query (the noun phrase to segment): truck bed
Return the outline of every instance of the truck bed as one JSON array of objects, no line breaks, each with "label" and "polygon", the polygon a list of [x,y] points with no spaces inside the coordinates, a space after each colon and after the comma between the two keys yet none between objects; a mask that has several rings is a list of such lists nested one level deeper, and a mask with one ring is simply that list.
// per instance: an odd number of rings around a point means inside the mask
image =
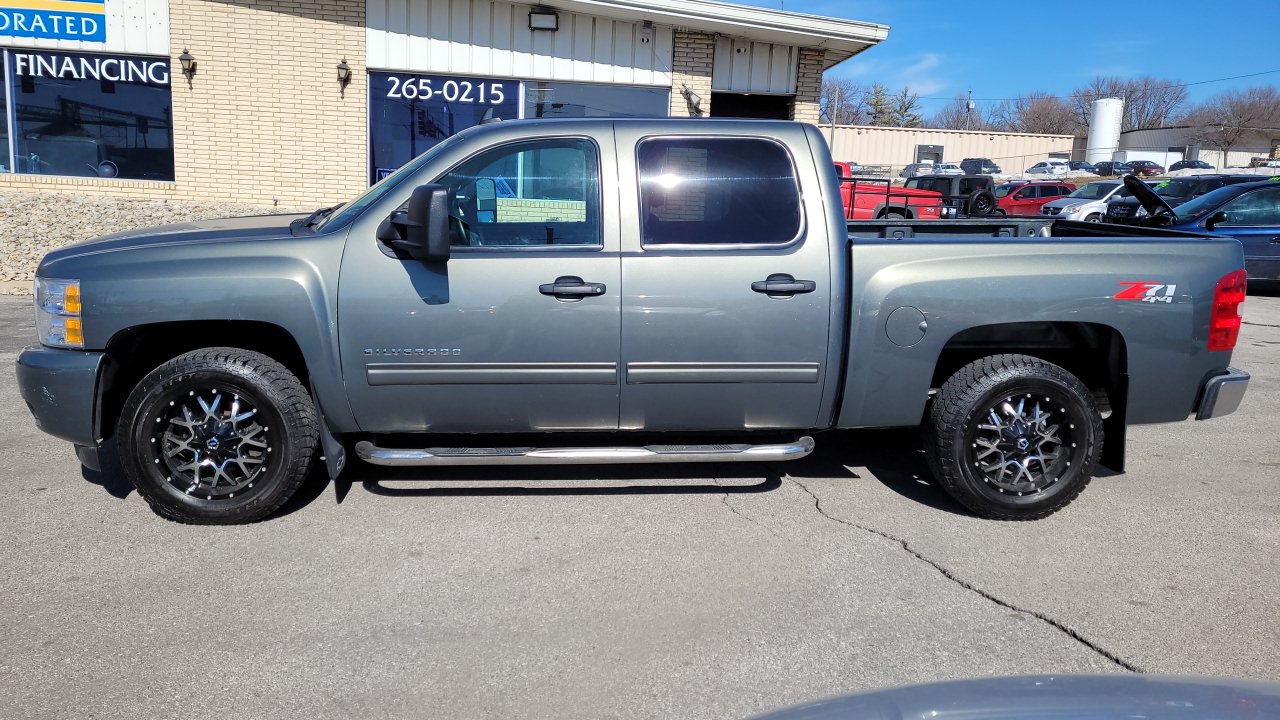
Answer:
[{"label": "truck bed", "polygon": [[941,240],[949,238],[1000,237],[1160,238],[1202,238],[1219,236],[1138,226],[1125,226],[1046,218],[1025,217],[1019,218],[994,216],[985,218],[972,218],[921,222],[909,220],[858,220],[846,222],[849,239],[899,239],[922,238]]}]

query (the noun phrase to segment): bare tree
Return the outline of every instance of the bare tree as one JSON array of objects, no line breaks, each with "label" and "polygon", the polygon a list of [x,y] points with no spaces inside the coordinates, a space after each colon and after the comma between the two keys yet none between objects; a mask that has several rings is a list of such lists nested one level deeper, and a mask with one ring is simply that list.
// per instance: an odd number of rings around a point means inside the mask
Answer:
[{"label": "bare tree", "polygon": [[823,77],[820,100],[821,121],[841,125],[864,125],[870,120],[865,99],[866,91],[849,78]]},{"label": "bare tree", "polygon": [[970,109],[968,99],[963,95],[958,95],[941,108],[929,121],[928,127],[957,130],[988,130],[990,126],[980,112],[976,109]]},{"label": "bare tree", "polygon": [[1146,129],[1169,125],[1184,109],[1188,96],[1187,89],[1176,81],[1145,76],[1129,79],[1114,77],[1098,76],[1082,87],[1075,89],[1070,99],[1079,128],[1088,128],[1092,101],[1101,98],[1116,97],[1124,100],[1123,130]]},{"label": "bare tree", "polygon": [[1077,128],[1075,114],[1071,106],[1059,98],[1047,93],[1036,91],[1012,100],[1002,101],[992,108],[988,120],[994,126],[1003,131],[1036,134],[1073,134]]},{"label": "bare tree", "polygon": [[1270,85],[1239,91],[1229,91],[1219,95],[1188,113],[1184,119],[1184,123],[1195,127],[1190,136],[1193,142],[1210,146],[1220,151],[1225,165],[1229,151],[1256,131],[1280,127],[1280,91]]}]

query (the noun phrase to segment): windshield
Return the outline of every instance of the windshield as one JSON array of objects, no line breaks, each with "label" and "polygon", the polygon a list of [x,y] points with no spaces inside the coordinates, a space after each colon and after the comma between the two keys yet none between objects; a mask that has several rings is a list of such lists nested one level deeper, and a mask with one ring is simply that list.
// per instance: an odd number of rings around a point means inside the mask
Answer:
[{"label": "windshield", "polygon": [[1188,221],[1196,219],[1246,191],[1249,188],[1235,185],[1217,189],[1175,207],[1174,211],[1180,221]]},{"label": "windshield", "polygon": [[329,227],[337,228],[357,217],[368,206],[376,202],[387,193],[399,186],[407,178],[415,174],[417,170],[440,153],[449,148],[469,133],[465,130],[433,146],[394,172],[373,185],[351,202],[341,207],[340,211],[331,214],[315,226],[317,230]]},{"label": "windshield", "polygon": [[1171,180],[1164,181],[1156,185],[1155,191],[1157,195],[1169,197],[1181,197],[1193,194],[1195,186],[1199,181],[1194,180]]},{"label": "windshield", "polygon": [[994,195],[998,198],[1005,197],[1019,187],[1018,185],[1006,185],[997,186],[994,191]]},{"label": "windshield", "polygon": [[1120,184],[1113,182],[1091,182],[1069,194],[1068,197],[1073,198],[1094,200],[1104,198]]}]

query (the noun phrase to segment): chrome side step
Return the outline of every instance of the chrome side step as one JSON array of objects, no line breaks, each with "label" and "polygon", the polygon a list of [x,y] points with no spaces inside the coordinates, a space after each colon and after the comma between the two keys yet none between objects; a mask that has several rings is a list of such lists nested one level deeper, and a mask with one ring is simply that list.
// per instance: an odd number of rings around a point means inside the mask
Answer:
[{"label": "chrome side step", "polygon": [[632,447],[580,447],[546,448],[524,447],[492,448],[443,448],[405,449],[381,448],[366,440],[359,441],[354,448],[357,456],[368,463],[384,466],[532,465],[537,464],[617,464],[778,461],[801,459],[811,454],[816,444],[810,436],[804,436],[791,443],[764,445],[736,444],[706,445],[655,445]]}]

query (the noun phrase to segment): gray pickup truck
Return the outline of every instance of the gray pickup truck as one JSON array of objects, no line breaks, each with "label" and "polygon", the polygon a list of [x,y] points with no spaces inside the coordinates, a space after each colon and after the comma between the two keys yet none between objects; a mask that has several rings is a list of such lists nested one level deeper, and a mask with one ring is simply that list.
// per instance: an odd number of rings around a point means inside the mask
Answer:
[{"label": "gray pickup truck", "polygon": [[1212,418],[1235,410],[1249,376],[1229,366],[1245,294],[1242,247],[1234,240],[1163,231],[1048,220],[845,222],[829,149],[815,127],[781,121],[598,120],[499,122],[474,128],[446,140],[347,204],[302,216],[264,216],[175,225],[103,237],[48,253],[38,269],[36,301],[40,339],[17,360],[21,391],[42,430],[76,444],[81,461],[92,468],[104,440],[113,438],[126,475],[158,514],[189,523],[241,523],[268,516],[295,492],[318,457],[336,477],[350,452],[375,465],[432,465],[780,461],[807,456],[822,430],[923,426],[927,455],[941,486],[979,516],[1011,520],[1043,518],[1077,497],[1099,464],[1122,469],[1126,424]]}]

